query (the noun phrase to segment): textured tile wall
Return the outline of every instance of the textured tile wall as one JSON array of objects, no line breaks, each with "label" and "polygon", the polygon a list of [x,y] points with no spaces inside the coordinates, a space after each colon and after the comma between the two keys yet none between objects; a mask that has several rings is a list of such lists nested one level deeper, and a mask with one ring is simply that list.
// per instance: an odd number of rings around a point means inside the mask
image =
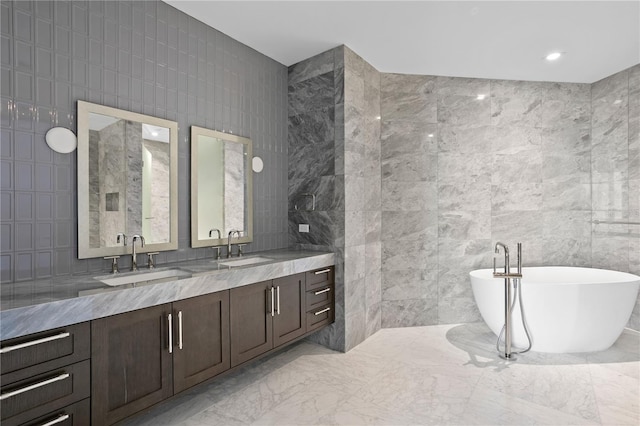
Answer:
[{"label": "textured tile wall", "polygon": [[[345,266],[344,255],[345,233],[344,136],[344,53],[341,47],[323,53],[289,67],[288,94],[289,103],[288,112],[288,184],[289,210],[288,214],[290,247],[334,251],[336,255],[335,282],[335,324],[311,336],[313,340],[337,350],[345,351]],[[310,232],[301,234],[298,230],[298,224],[309,224]],[[310,193],[315,196],[315,210]]]},{"label": "textured tile wall", "polygon": [[177,121],[179,126],[179,250],[161,254],[159,263],[208,256],[207,249],[190,250],[189,125],[196,125],[250,137],[254,144],[254,154],[263,157],[266,169],[254,178],[254,242],[248,249],[257,250],[286,247],[288,243],[287,204],[287,68],[242,44],[161,2],[155,1],[3,1],[0,5],[0,116],[1,120],[0,189],[1,281],[7,282],[104,269],[108,265],[101,259],[77,260],[76,156],[53,153],[44,142],[44,135],[50,127],[58,125],[75,130],[76,100],[84,100]]},{"label": "textured tile wall", "polygon": [[590,121],[590,85],[528,82],[388,74],[382,74],[381,95],[382,127],[382,229],[386,230],[382,237],[382,327],[388,327],[476,321],[480,319],[469,285],[468,271],[491,266],[493,242],[500,240],[510,245],[523,242],[525,265],[557,264],[582,266],[591,264]]},{"label": "textured tile wall", "polygon": [[[336,324],[312,337],[318,341],[339,350],[349,350],[380,329],[380,287],[380,147],[379,143],[380,121],[380,75],[372,66],[346,47],[342,46],[289,67],[289,211],[290,241],[292,246],[333,250],[336,254]],[[314,194],[316,198],[316,211],[310,211],[309,198],[302,194]],[[310,233],[297,232],[299,223],[310,224]]]},{"label": "textured tile wall", "polygon": [[[640,274],[640,201],[640,64],[629,69],[615,74],[593,84],[591,93],[592,111],[592,159],[591,163],[592,185],[592,200],[593,218],[598,220],[618,223],[592,224],[592,252],[593,266]],[[628,326],[640,331],[640,294]]]}]

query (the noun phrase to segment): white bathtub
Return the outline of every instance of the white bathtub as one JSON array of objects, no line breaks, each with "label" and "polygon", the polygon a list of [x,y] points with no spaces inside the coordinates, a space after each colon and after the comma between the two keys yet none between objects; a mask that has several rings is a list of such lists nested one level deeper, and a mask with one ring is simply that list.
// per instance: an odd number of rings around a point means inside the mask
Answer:
[{"label": "white bathtub", "polygon": [[[525,317],[533,342],[532,351],[559,353],[602,351],[609,348],[618,338],[628,322],[636,301],[640,284],[640,277],[627,273],[599,269],[570,267],[523,267],[522,294]],[[493,332],[498,336],[504,323],[504,279],[493,278],[491,269],[483,269],[470,272],[473,293],[482,317]],[[513,314],[513,351],[527,347],[527,340],[522,325],[520,308],[517,304]]]}]

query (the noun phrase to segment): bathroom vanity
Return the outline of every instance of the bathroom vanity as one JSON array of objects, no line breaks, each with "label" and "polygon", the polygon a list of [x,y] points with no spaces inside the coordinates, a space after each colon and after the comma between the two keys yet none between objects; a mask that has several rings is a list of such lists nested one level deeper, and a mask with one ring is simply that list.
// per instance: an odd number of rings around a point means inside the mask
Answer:
[{"label": "bathroom vanity", "polygon": [[[20,294],[20,283],[15,283],[11,298],[3,296],[3,309],[0,313],[2,386],[1,401],[2,425],[40,424],[99,425],[115,423],[194,386],[301,339],[332,323],[335,319],[334,254],[302,251],[277,250],[263,253],[258,263],[237,266],[228,266],[210,259],[174,264],[185,274],[169,274],[166,280],[145,281],[145,271],[118,276],[124,284],[112,287],[104,277],[74,276],[50,280],[50,302],[33,304],[33,295]],[[61,288],[58,300],[54,300],[57,281]],[[23,287],[37,288],[31,283],[22,283]],[[158,268],[159,273],[172,268]]]}]

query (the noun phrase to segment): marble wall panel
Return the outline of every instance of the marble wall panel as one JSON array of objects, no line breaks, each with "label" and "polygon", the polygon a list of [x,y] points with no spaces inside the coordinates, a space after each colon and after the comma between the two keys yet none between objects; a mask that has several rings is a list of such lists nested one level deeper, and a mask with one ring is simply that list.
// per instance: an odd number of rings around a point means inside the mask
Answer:
[{"label": "marble wall panel", "polygon": [[383,117],[381,128],[381,154],[383,159],[387,158],[391,158],[397,153],[437,153],[438,149],[437,145],[438,125],[431,123],[405,121],[388,121]]},{"label": "marble wall panel", "polygon": [[437,102],[437,117],[438,123],[453,125],[480,126],[490,124],[491,122],[492,111],[491,103],[488,98],[480,100],[475,97],[470,96],[452,95],[438,97]]},{"label": "marble wall panel", "polygon": [[404,241],[425,240],[436,239],[438,235],[438,212],[433,209],[428,211],[382,211],[382,221],[381,225],[384,232],[381,239],[382,241],[397,240]]},{"label": "marble wall panel", "polygon": [[437,324],[438,318],[438,303],[437,298],[422,299],[388,300],[383,300],[381,304],[381,320],[383,328],[405,327],[420,326]]}]

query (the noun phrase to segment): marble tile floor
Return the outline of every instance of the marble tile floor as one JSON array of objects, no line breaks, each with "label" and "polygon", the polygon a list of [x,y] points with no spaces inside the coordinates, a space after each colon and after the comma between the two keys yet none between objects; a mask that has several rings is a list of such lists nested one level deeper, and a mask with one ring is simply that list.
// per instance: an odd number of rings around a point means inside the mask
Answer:
[{"label": "marble tile floor", "polygon": [[640,333],[626,330],[610,350],[588,354],[554,354],[530,353],[519,355],[516,362],[504,362],[494,353],[495,337],[484,324],[469,324],[383,329],[347,354],[339,353],[305,341],[209,384],[199,386],[127,423],[131,425],[316,425],[427,425],[640,425]]}]

